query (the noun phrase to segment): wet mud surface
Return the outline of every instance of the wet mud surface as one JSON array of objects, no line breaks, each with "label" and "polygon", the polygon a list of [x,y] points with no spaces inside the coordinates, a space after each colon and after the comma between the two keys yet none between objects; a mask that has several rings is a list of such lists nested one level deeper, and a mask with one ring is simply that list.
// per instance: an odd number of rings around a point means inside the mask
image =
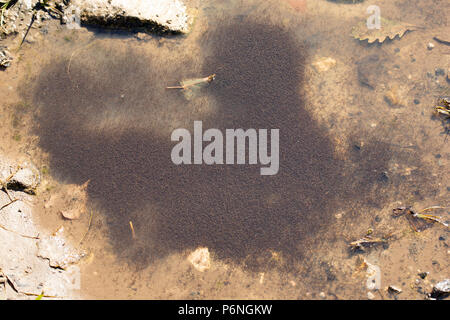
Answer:
[{"label": "wet mud surface", "polygon": [[[165,90],[165,83],[161,81],[159,62],[131,50],[118,51],[102,46],[92,46],[82,53],[83,59],[61,57],[44,68],[37,78],[32,99],[38,110],[36,134],[40,137],[40,147],[50,154],[50,166],[70,183],[82,184],[89,180],[88,191],[90,201],[99,207],[105,216],[114,247],[120,255],[141,267],[170,253],[206,246],[221,258],[255,267],[266,262],[270,250],[280,252],[288,259],[301,260],[305,242],[327,225],[335,211],[359,206],[362,202],[381,207],[388,191],[395,189],[396,177],[387,177],[388,163],[399,151],[375,138],[363,147],[348,144],[350,158],[344,160],[337,157],[333,141],[326,128],[317,124],[305,108],[302,96],[302,85],[306,80],[303,68],[308,52],[306,45],[295,40],[282,28],[255,21],[239,19],[220,26],[220,30],[209,31],[203,39],[203,45],[211,52],[202,65],[202,75],[217,73],[217,78],[204,92],[216,103],[213,115],[195,115],[181,93]],[[159,118],[171,119],[169,109],[195,120],[203,120],[203,128],[217,128],[223,131],[230,128],[280,128],[280,170],[276,176],[261,176],[256,165],[174,165],[169,157],[173,146],[163,122],[158,126]],[[129,220],[136,229],[138,242],[130,237]],[[181,77],[176,69],[168,71],[167,78]],[[129,119],[120,126],[121,118]],[[194,70],[183,70],[187,75]],[[192,131],[192,123],[187,127]]]},{"label": "wet mud surface", "polygon": [[[405,219],[391,217],[394,206],[411,205],[416,209],[436,205],[445,206],[448,198],[448,146],[439,121],[432,117],[432,103],[443,90],[444,82],[426,75],[447,61],[444,47],[427,50],[426,45],[432,31],[415,32],[377,46],[361,43],[348,36],[352,25],[365,17],[365,4],[339,4],[328,1],[289,8],[290,3],[252,1],[244,5],[239,0],[199,7],[201,12],[191,35],[165,38],[98,30],[54,31],[34,49],[24,48],[23,62],[18,62],[18,97],[8,97],[12,128],[1,128],[13,147],[32,154],[44,176],[38,199],[40,220],[50,231],[64,225],[76,243],[89,253],[81,264],[83,295],[98,298],[178,298],[187,299],[220,298],[314,299],[367,298],[365,271],[359,272],[361,256],[382,269],[383,288],[394,283],[405,289],[401,298],[418,298],[417,270],[432,272],[421,290],[448,274],[448,231],[436,225],[421,234],[414,234]],[[170,157],[175,143],[170,138],[173,129],[185,128],[192,132],[194,120],[202,120],[204,129],[280,129],[280,169],[276,176],[260,176],[261,165],[174,165]],[[62,220],[58,200],[69,198],[70,188],[87,182],[87,209],[77,221]],[[364,236],[370,229],[376,237],[396,233],[388,245],[357,253],[349,251],[348,243]],[[217,79],[190,97],[177,90],[166,90],[185,79],[205,77],[214,73]],[[200,246],[210,249],[212,268],[200,274],[186,260],[187,255]],[[431,17],[441,3],[431,8],[422,5],[405,20],[423,25],[423,16]],[[401,18],[402,1],[381,4],[390,18]],[[324,73],[311,66],[324,57],[332,57],[337,64]],[[442,17],[428,23],[429,31],[446,24]],[[391,106],[384,97],[398,95],[399,105]],[[47,58],[34,59],[42,49],[49,53]]]}]

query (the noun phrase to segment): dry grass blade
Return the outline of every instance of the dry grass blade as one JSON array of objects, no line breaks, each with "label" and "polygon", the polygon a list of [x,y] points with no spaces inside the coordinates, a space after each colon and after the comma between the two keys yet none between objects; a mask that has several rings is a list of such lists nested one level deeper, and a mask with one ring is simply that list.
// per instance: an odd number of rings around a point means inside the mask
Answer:
[{"label": "dry grass blade", "polygon": [[134,228],[132,221],[129,221],[130,228],[131,230],[133,240],[134,238],[135,240],[136,236]]},{"label": "dry grass blade", "polygon": [[447,118],[450,118],[450,98],[446,98],[448,97],[439,99],[438,103],[435,107],[435,110],[438,114],[443,115]]},{"label": "dry grass blade", "polygon": [[14,233],[22,237],[30,239],[40,239],[39,234],[36,236],[30,236],[21,234],[13,230],[9,229],[4,226],[0,224],[0,228],[8,232]]},{"label": "dry grass blade", "polygon": [[216,75],[217,74],[213,74],[205,78],[190,79],[182,81],[181,81],[179,86],[171,86],[165,88],[167,89],[178,89],[185,90],[194,87],[199,86],[210,83],[215,79]]},{"label": "dry grass blade", "polygon": [[401,207],[393,209],[394,216],[399,216],[406,215],[408,221],[415,232],[420,232],[431,226],[432,223],[438,223],[446,227],[450,226],[444,221],[443,221],[442,217],[429,214],[425,214],[422,212],[426,212],[439,209],[444,209],[449,207],[434,206],[428,207],[417,212],[415,212],[409,207]]},{"label": "dry grass blade", "polygon": [[6,204],[1,207],[0,206],[0,211],[12,204],[17,201],[19,200],[17,199],[15,199]]}]

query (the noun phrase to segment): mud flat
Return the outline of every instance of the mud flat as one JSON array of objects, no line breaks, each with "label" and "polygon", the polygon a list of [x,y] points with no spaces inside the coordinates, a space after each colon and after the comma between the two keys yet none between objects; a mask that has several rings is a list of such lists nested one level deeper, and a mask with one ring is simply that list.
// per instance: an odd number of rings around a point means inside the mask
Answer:
[{"label": "mud flat", "polygon": [[0,155],[0,178],[3,190],[0,194],[0,251],[2,255],[0,261],[0,300],[13,299],[35,299],[39,297],[58,299],[75,299],[79,297],[80,276],[79,268],[70,264],[78,261],[82,257],[67,245],[62,237],[63,229],[51,235],[35,224],[33,213],[34,201],[31,188],[36,187],[39,181],[39,174],[30,163],[25,163],[17,170],[17,165],[11,161],[6,159]]}]

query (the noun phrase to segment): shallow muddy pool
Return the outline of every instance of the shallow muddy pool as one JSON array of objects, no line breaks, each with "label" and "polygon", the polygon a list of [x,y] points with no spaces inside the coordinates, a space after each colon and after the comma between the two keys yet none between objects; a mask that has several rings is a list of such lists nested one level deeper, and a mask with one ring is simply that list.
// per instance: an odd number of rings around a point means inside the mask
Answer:
[{"label": "shallow muddy pool", "polygon": [[[441,14],[450,8],[447,1],[387,1],[348,3],[329,1],[185,1],[194,19],[191,32],[182,36],[143,36],[132,33],[84,28],[72,31],[55,25],[36,43],[23,45],[18,63],[0,75],[2,91],[9,93],[2,104],[4,143],[6,151],[28,153],[40,167],[43,177],[37,208],[42,225],[52,230],[63,225],[73,243],[87,254],[82,263],[82,295],[87,298],[178,298],[367,299],[366,272],[360,270],[361,258],[381,268],[381,283],[375,298],[388,298],[385,288],[391,284],[404,287],[400,298],[420,298],[416,281],[418,270],[431,272],[425,287],[448,276],[448,228],[438,224],[420,233],[413,232],[406,219],[393,217],[392,209],[401,205],[421,209],[432,206],[448,207],[450,146],[445,129],[448,124],[436,115],[434,107],[440,96],[449,95],[450,46],[437,42],[432,50],[426,47],[437,31],[448,30],[448,20]],[[176,143],[170,139],[174,129],[185,128],[194,135],[194,121],[202,121],[203,132],[210,128],[225,133],[227,129],[279,129],[279,169],[275,175],[260,175],[261,164],[249,164],[250,150],[244,149],[246,164],[174,164],[170,156]],[[381,17],[405,27],[406,23],[420,27],[392,40],[372,44],[352,38],[352,27],[368,19],[367,6],[375,4],[381,8]],[[61,219],[73,188],[86,184],[87,204],[78,220]],[[196,271],[186,258],[199,247],[207,247],[211,255],[211,267],[205,272]],[[385,245],[354,253],[347,244],[366,235],[390,240]],[[166,89],[188,79],[199,79],[215,74],[214,80],[196,90]],[[435,213],[448,220],[448,208]],[[209,142],[199,142],[204,149]]]}]

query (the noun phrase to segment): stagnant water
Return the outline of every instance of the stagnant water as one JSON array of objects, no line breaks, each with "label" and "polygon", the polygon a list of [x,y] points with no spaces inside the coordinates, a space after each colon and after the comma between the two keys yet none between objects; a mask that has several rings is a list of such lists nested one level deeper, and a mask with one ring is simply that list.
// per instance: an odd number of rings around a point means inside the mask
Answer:
[{"label": "stagnant water", "polygon": [[[321,240],[331,242],[335,212],[346,212],[347,223],[360,218],[366,211],[381,210],[387,203],[408,198],[422,199],[437,193],[437,180],[431,178],[434,169],[424,159],[425,151],[418,148],[406,123],[393,123],[389,107],[380,108],[373,92],[366,88],[353,87],[344,81],[330,85],[326,79],[317,82],[308,67],[317,55],[337,57],[340,62],[353,66],[355,61],[375,51],[385,54],[393,43],[375,47],[360,44],[345,34],[340,37],[338,28],[346,24],[345,9],[365,12],[362,4],[339,7],[342,18],[327,10],[331,4],[313,5],[309,15],[293,1],[285,3],[251,1],[247,3],[234,1],[227,5],[201,6],[196,27],[202,29],[189,35],[162,39],[156,38],[145,44],[130,41],[130,34],[103,33],[93,30],[94,37],[81,36],[76,43],[66,43],[55,49],[51,62],[43,66],[37,75],[23,85],[23,96],[35,109],[35,125],[32,132],[39,137],[39,147],[48,154],[52,175],[65,183],[83,184],[88,181],[89,206],[98,211],[106,225],[108,239],[119,263],[127,263],[132,270],[146,268],[156,261],[203,246],[208,247],[216,259],[240,266],[249,272],[265,270],[273,264],[273,251],[283,255],[282,269],[290,273],[299,265],[311,262],[311,252],[320,247]],[[194,120],[202,120],[204,129],[280,129],[280,165],[278,175],[261,176],[259,165],[174,165],[170,157],[174,144],[169,137],[175,128],[193,129]],[[189,100],[181,91],[165,89],[183,79],[204,77],[216,73],[215,80]],[[341,90],[354,98],[352,103],[328,100],[327,94],[313,96],[310,87],[328,85],[338,98]],[[394,163],[415,168],[412,177],[391,169]],[[363,123],[382,119],[374,130]],[[387,67],[396,64],[389,50]],[[130,237],[130,220],[138,237]],[[380,82],[388,81],[381,75]]]}]

